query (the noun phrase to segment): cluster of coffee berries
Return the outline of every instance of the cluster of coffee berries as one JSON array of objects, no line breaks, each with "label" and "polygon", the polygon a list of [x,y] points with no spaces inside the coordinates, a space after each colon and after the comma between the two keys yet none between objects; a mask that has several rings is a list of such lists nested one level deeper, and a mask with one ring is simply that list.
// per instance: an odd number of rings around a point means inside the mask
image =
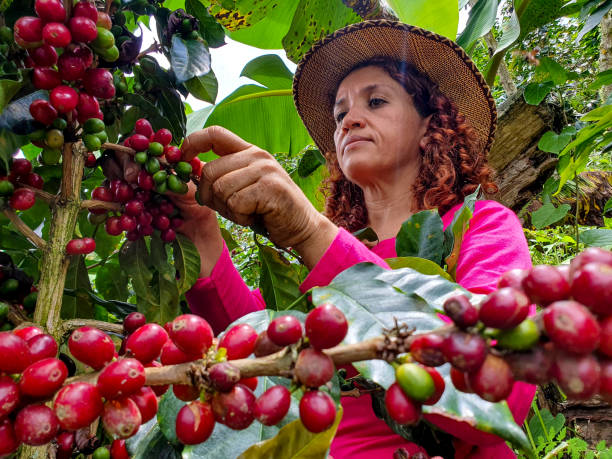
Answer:
[{"label": "cluster of coffee berries", "polygon": [[15,210],[26,210],[32,207],[35,203],[36,196],[34,191],[24,187],[20,189],[20,185],[27,185],[33,188],[42,189],[44,182],[41,176],[33,172],[31,162],[23,158],[13,158],[11,162],[8,176],[0,177],[0,204],[7,202],[10,207]]},{"label": "cluster of coffee berries", "polygon": [[17,309],[21,313],[27,315],[31,315],[34,311],[36,305],[38,293],[36,288],[33,284],[32,279],[21,270],[14,265],[9,255],[0,251],[0,331],[6,331],[10,330],[14,327],[8,320],[9,311],[11,306]]}]

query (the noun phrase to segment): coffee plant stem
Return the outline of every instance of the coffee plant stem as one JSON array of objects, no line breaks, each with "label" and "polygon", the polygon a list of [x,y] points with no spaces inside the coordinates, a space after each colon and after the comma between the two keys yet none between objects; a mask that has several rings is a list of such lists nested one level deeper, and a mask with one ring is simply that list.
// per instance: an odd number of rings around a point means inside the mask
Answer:
[{"label": "coffee plant stem", "polygon": [[566,449],[569,445],[567,441],[564,441],[561,443],[542,458],[545,459],[551,459],[557,456],[557,454]]},{"label": "coffee plant stem", "polygon": [[109,202],[98,200],[84,200],[80,203],[81,208],[92,209],[104,209],[110,211],[121,211],[121,204],[114,202]]},{"label": "coffee plant stem", "polygon": [[24,235],[27,238],[36,246],[40,249],[44,249],[46,247],[47,243],[39,236],[27,225],[21,220],[14,210],[7,208],[3,210],[3,214],[7,217],[20,233]]},{"label": "coffee plant stem", "polygon": [[32,191],[36,196],[36,198],[41,200],[47,203],[48,204],[52,204],[56,199],[56,197],[50,193],[44,191],[26,184],[20,184],[19,183],[18,188],[26,188]]},{"label": "coffee plant stem", "polygon": [[62,328],[64,333],[67,333],[71,331],[84,326],[88,326],[96,328],[105,332],[110,332],[118,334],[123,334],[123,325],[119,324],[102,321],[87,319],[72,319],[66,320],[62,322]]},{"label": "coffee plant stem", "polygon": [[127,146],[106,142],[101,145],[101,149],[108,149],[112,150],[129,154],[133,156],[136,152],[137,151]]}]

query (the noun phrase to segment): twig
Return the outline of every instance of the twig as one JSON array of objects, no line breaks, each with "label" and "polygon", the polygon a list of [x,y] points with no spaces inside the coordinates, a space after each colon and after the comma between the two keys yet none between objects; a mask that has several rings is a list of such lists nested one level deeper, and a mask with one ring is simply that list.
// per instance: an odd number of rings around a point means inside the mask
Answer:
[{"label": "twig", "polygon": [[551,459],[555,457],[560,452],[566,449],[569,445],[567,441],[563,441],[556,447],[543,457],[543,459]]},{"label": "twig", "polygon": [[80,203],[81,208],[92,209],[103,209],[109,211],[121,211],[121,204],[114,202],[110,202],[98,200],[84,200]]},{"label": "twig", "polygon": [[31,241],[35,246],[42,250],[46,249],[47,243],[39,236],[27,225],[21,220],[14,210],[10,209],[4,209],[3,214],[11,221],[18,231]]},{"label": "twig", "polygon": [[125,153],[132,155],[132,156],[136,154],[136,150],[126,146],[107,142],[106,142],[101,145],[101,149],[108,149]]},{"label": "twig", "polygon": [[[30,323],[28,318],[18,307],[13,304],[9,304],[9,311],[7,317],[10,322],[15,326],[19,326],[23,324]],[[32,323],[33,326],[37,324]]]},{"label": "twig", "polygon": [[97,328],[103,331],[121,334],[123,333],[123,325],[102,321],[87,319],[71,319],[64,321],[61,326],[65,334],[66,333],[81,327],[86,326]]},{"label": "twig", "polygon": [[152,52],[159,52],[161,49],[160,43],[154,42],[145,50],[141,52],[137,55],[136,60],[139,60],[144,56]]},{"label": "twig", "polygon": [[44,201],[48,204],[53,204],[56,200],[56,196],[52,194],[37,188],[31,186],[26,184],[18,183],[17,186],[19,188],[25,188],[31,190],[35,194],[37,199],[40,199]]},{"label": "twig", "polygon": [[117,249],[108,256],[101,260],[88,266],[87,265],[87,270],[89,270],[106,263],[109,259],[120,252],[120,251],[121,250]]}]

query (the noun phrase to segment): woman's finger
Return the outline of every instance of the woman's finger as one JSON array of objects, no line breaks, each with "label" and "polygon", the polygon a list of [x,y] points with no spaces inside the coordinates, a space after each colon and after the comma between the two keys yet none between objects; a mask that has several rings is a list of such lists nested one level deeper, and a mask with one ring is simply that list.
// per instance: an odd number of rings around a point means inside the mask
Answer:
[{"label": "woman's finger", "polygon": [[132,160],[132,156],[126,152],[115,151],[115,156],[120,165],[123,170],[123,175],[125,180],[129,183],[133,183],[137,181],[138,173],[140,169],[138,165]]},{"label": "woman's finger", "polygon": [[215,196],[215,197],[226,203],[231,196],[244,188],[256,182],[261,177],[261,172],[256,164],[253,166],[229,172],[220,177],[212,183],[212,190]]},{"label": "woman's finger", "polygon": [[196,132],[190,135],[184,140],[181,148],[183,155],[183,160],[189,161],[198,154],[203,152],[212,151],[219,156],[223,156],[247,149],[253,146],[232,132],[220,126],[212,126]]}]

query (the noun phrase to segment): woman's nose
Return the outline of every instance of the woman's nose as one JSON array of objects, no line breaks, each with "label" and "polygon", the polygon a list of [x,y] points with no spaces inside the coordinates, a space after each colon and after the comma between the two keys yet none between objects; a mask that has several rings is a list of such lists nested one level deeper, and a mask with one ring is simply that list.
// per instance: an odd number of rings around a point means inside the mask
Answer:
[{"label": "woman's nose", "polygon": [[346,113],[342,121],[342,128],[347,130],[353,128],[359,128],[364,127],[365,123],[365,119],[362,111],[357,107],[351,107]]}]

